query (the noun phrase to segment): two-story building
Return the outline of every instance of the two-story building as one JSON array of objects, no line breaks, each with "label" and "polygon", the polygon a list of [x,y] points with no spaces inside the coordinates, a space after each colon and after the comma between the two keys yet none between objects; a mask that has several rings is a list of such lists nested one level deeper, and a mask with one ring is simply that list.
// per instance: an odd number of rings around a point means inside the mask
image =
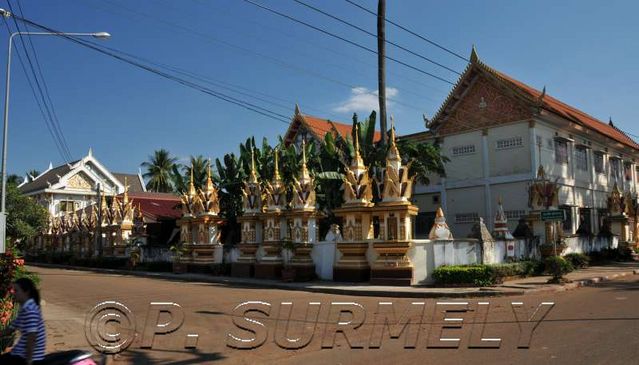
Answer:
[{"label": "two-story building", "polygon": [[81,210],[98,202],[98,189],[107,196],[114,196],[124,192],[126,183],[129,192],[134,193],[146,192],[145,184],[140,173],[136,174],[112,173],[99,161],[94,156],[90,148],[88,154],[80,160],[54,167],[50,164],[44,172],[30,180],[25,180],[19,187],[20,191],[25,195],[33,198],[48,210],[52,217],[59,217],[71,212]]},{"label": "two-story building", "polygon": [[541,164],[552,180],[557,180],[561,187],[559,193],[560,208],[567,212],[563,226],[566,234],[573,234],[579,229],[597,233],[607,212],[607,197],[616,182],[620,190],[636,194],[639,175],[639,145],[611,122],[605,123],[548,95],[544,88],[540,91],[488,66],[481,61],[473,47],[470,63],[435,116],[427,123],[428,131],[402,137],[420,141],[437,142],[450,160],[446,165],[446,177],[433,177],[429,186],[416,186],[413,201],[421,209],[417,221],[417,236],[426,236],[438,206],[443,208],[454,235],[465,238],[470,232],[473,224],[482,216],[490,227],[495,216],[498,198],[502,199],[511,230],[515,228],[518,218],[529,214],[528,187]]}]

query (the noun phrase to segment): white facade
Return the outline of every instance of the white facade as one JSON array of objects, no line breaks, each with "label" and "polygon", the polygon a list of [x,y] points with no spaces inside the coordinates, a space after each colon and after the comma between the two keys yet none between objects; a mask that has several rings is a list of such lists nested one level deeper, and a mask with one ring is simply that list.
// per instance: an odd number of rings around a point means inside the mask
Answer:
[{"label": "white facade", "polygon": [[[112,196],[123,193],[125,188],[124,182],[119,180],[116,176],[107,170],[93,155],[90,150],[88,155],[81,159],[67,165],[62,165],[54,168],[50,164],[48,169],[29,182],[25,181],[19,187],[24,194],[32,197],[49,211],[51,216],[58,217],[75,210],[83,209],[97,202],[99,189],[107,196]],[[140,181],[128,181],[129,186],[133,183],[145,186],[139,173],[130,177]]]}]

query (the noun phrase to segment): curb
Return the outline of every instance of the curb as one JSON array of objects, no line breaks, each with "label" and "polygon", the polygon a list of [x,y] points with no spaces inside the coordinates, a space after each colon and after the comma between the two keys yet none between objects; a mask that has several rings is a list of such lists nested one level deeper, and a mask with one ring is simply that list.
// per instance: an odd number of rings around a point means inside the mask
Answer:
[{"label": "curb", "polygon": [[148,278],[171,280],[186,282],[201,282],[259,289],[276,289],[302,291],[316,293],[355,296],[365,296],[403,298],[447,298],[502,297],[541,293],[560,292],[571,290],[630,275],[639,275],[639,268],[631,271],[579,280],[569,283],[546,288],[501,290],[500,287],[486,288],[474,288],[469,290],[461,289],[457,292],[418,291],[413,287],[406,287],[412,290],[354,289],[339,287],[311,286],[303,283],[295,284],[266,280],[244,280],[240,278],[232,278],[213,276],[204,276],[207,274],[177,274],[162,272],[133,271],[118,269],[97,268],[41,263],[30,263],[26,266],[83,271]]}]

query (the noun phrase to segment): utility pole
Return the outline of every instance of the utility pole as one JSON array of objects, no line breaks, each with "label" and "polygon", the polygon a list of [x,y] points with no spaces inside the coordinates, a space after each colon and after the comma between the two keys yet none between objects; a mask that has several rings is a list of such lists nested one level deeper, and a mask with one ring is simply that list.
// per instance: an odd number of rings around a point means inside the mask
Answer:
[{"label": "utility pole", "polygon": [[386,4],[385,0],[378,0],[377,29],[378,53],[378,85],[379,107],[379,112],[381,135],[381,141],[382,145],[386,145],[387,135],[387,124],[386,101],[385,62],[385,12]]},{"label": "utility pole", "polygon": [[102,195],[101,185],[99,182],[97,185],[97,192],[98,220],[96,225],[95,244],[98,253],[98,257],[102,257],[102,219],[103,221],[102,212],[102,207],[101,205],[102,199],[101,193]]}]

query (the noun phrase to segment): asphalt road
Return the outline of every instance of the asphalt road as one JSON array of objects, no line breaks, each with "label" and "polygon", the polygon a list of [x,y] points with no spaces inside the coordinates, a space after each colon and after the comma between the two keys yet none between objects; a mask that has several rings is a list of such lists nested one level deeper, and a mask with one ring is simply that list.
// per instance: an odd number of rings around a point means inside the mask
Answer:
[{"label": "asphalt road", "polygon": [[[177,365],[214,363],[227,364],[428,364],[487,363],[496,364],[639,364],[639,278],[634,276],[571,291],[511,297],[446,300],[356,297],[259,288],[233,287],[207,283],[193,283],[56,269],[34,268],[42,277],[43,307],[48,334],[49,351],[76,348],[90,348],[85,333],[87,313],[101,301],[118,301],[131,310],[132,315],[106,318],[119,318],[124,327],[110,323],[90,333],[120,333],[126,338],[126,319],[134,322],[137,333],[128,349],[109,360],[109,364],[168,364]],[[391,326],[390,331],[399,338],[391,339],[388,328],[380,333],[380,313],[391,307],[397,315],[396,319],[415,320],[400,333],[401,326]],[[183,324],[170,334],[157,334],[151,343],[149,334],[158,329],[156,325],[172,321],[168,329],[180,319],[180,312],[184,314]],[[521,334],[533,328],[529,343],[527,348],[519,348]],[[351,325],[335,325],[339,322],[364,323],[351,331]],[[275,321],[279,317],[284,318],[292,306],[290,321]],[[463,319],[462,326],[456,321],[442,319],[447,309],[446,317]],[[196,347],[185,349],[185,345],[194,345],[194,337],[187,334],[198,334]],[[99,319],[103,314],[109,314],[108,309],[89,318]],[[180,304],[179,308],[150,302]],[[173,316],[158,310],[167,308],[173,310]],[[243,313],[249,307],[263,312]],[[286,337],[299,338],[298,342],[286,342]],[[232,348],[228,345],[254,347],[250,349]],[[244,320],[245,316],[253,318],[259,323]],[[441,337],[460,341],[438,341]],[[237,327],[254,328],[255,333]],[[240,304],[251,301],[262,302],[257,304]],[[345,327],[345,334],[334,331]],[[141,349],[145,342],[152,349]],[[476,348],[487,344],[494,348]],[[339,314],[341,309],[352,311]],[[449,327],[442,330],[442,323]]]}]

